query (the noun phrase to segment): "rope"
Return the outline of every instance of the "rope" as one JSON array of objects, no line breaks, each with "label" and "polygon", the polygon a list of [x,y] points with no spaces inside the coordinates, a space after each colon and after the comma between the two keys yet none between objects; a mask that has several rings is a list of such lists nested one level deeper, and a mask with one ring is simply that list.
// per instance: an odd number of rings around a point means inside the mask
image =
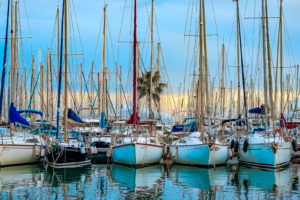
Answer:
[{"label": "rope", "polygon": [[[30,97],[29,106],[28,104],[28,109],[32,108],[31,107],[32,100],[36,90],[38,81],[39,81],[40,72],[39,71],[34,87],[32,93]],[[26,112],[25,118],[26,120],[27,116],[28,112],[27,114]]]},{"label": "rope", "polygon": [[[23,0],[24,7],[26,18],[27,23],[29,31],[29,35],[31,36],[32,34],[30,26],[28,14],[27,9],[26,2],[25,4],[26,0]],[[31,43],[31,56],[33,51],[32,48],[33,50],[32,45],[32,38],[30,39]]]}]

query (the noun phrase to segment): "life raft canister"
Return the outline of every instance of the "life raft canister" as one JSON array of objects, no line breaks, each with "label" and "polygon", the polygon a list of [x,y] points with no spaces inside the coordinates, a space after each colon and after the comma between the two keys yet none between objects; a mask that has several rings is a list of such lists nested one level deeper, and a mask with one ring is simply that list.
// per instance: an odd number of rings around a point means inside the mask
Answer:
[{"label": "life raft canister", "polygon": [[243,151],[246,152],[247,152],[249,144],[248,141],[248,140],[247,138],[244,142],[243,147]]},{"label": "life raft canister", "polygon": [[295,139],[293,139],[292,142],[292,147],[295,152],[299,151],[298,150],[298,148],[297,143]]},{"label": "life raft canister", "polygon": [[234,146],[234,152],[237,153],[239,149],[239,142],[237,141],[235,141]]}]

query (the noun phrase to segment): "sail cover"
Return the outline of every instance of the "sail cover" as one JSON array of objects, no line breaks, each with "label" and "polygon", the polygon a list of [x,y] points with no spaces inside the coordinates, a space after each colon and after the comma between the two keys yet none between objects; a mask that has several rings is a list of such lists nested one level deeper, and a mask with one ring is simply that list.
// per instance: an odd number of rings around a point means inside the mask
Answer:
[{"label": "sail cover", "polygon": [[86,123],[82,120],[81,120],[79,116],[70,108],[68,110],[68,118],[74,122],[77,123],[82,124]]},{"label": "sail cover", "polygon": [[185,125],[174,125],[172,128],[172,132],[182,132],[180,131],[188,132],[186,131],[190,132],[194,132],[196,129],[197,124],[196,120],[193,120],[193,121]]},{"label": "sail cover", "polygon": [[252,108],[254,109],[250,109],[249,112],[249,113],[256,114],[263,114],[263,109],[261,108]]},{"label": "sail cover", "polygon": [[262,106],[261,104],[261,107],[254,108],[249,110],[249,113],[256,114],[262,114],[260,115],[267,114],[269,112],[268,107],[263,104]]},{"label": "sail cover", "polygon": [[28,126],[30,126],[29,122],[26,120],[19,114],[14,105],[14,103],[11,103],[9,110],[9,123],[18,123]]}]

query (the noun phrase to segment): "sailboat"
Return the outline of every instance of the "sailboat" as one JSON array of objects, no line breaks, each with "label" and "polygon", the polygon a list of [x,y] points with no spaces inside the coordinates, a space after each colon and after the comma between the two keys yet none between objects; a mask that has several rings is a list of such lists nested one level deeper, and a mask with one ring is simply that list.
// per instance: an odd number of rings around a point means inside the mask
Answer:
[{"label": "sailboat", "polygon": [[[229,155],[228,152],[229,143],[224,142],[219,140],[216,131],[205,125],[210,123],[210,119],[206,120],[204,114],[204,99],[206,94],[206,102],[208,103],[208,68],[207,62],[206,43],[205,11],[204,1],[200,1],[199,26],[200,31],[199,40],[199,78],[197,86],[196,94],[197,98],[197,111],[196,115],[197,121],[197,131],[193,132],[177,141],[173,142],[170,146],[170,150],[173,161],[178,164],[183,164],[209,167],[226,164]],[[203,59],[205,59],[205,68],[203,63]],[[205,71],[205,81],[203,79]],[[207,87],[205,92],[204,85]]]},{"label": "sailboat", "polygon": [[[256,120],[260,121],[260,125],[256,126],[252,123],[253,127],[252,128],[247,135],[242,137],[240,147],[240,160],[242,164],[251,165],[260,167],[273,168],[279,168],[290,165],[291,155],[291,142],[287,136],[286,129],[279,129],[278,131],[271,127],[269,127],[270,121],[274,119],[274,113],[273,102],[271,69],[270,56],[270,49],[268,27],[267,2],[268,1],[262,0],[262,15],[263,49],[264,77],[264,96],[265,104],[258,108],[254,108],[249,110],[249,112],[257,116]],[[271,106],[271,120],[269,120],[268,113],[268,105]],[[280,28],[282,17],[282,2],[281,0],[280,9]],[[266,52],[266,44],[268,49],[268,69],[267,71]],[[267,100],[267,98],[271,99],[270,100],[269,105]],[[268,96],[268,85],[269,83],[269,97]],[[267,45],[265,38],[267,35]],[[246,119],[247,121],[247,114]]]},{"label": "sailboat", "polygon": [[124,125],[131,128],[126,129],[128,130],[130,135],[125,135],[122,137],[117,137],[112,145],[111,144],[112,158],[114,163],[126,165],[133,167],[144,167],[150,165],[157,164],[161,160],[163,151],[163,145],[161,145],[157,137],[151,136],[152,130],[152,123],[149,127],[139,125],[139,117],[137,113],[137,8],[137,4],[136,0],[134,2],[134,18],[133,51],[133,112],[129,121]]},{"label": "sailboat", "polygon": [[[0,130],[0,167],[6,166],[36,163],[40,161],[40,159],[44,152],[43,147],[46,144],[43,138],[37,135],[30,134],[31,130],[30,123],[20,115],[20,111],[17,111],[14,103],[15,99],[15,57],[14,55],[15,51],[15,42],[14,21],[13,22],[14,16],[12,11],[11,20],[11,24],[12,28],[11,33],[11,81],[10,85],[11,91],[10,97],[11,99],[11,103],[9,109],[9,126],[1,127]],[[0,118],[2,113],[2,109],[4,106],[3,100],[5,84],[6,66],[7,47],[8,35],[8,29],[9,15],[10,11],[15,9],[14,1],[8,1],[7,11],[6,32],[5,46],[4,49],[3,66],[1,83],[0,104]]]},{"label": "sailboat", "polygon": [[9,117],[10,129],[5,128],[1,128],[0,154],[0,167],[6,166],[26,164],[36,163],[40,161],[41,156],[44,156],[45,150],[44,152],[45,140],[41,136],[37,135],[30,134],[31,130],[29,126],[29,122],[22,117],[15,108],[14,103],[11,104],[9,111]]},{"label": "sailboat", "polygon": [[[47,149],[46,161],[46,165],[55,168],[67,168],[82,167],[86,166],[91,165],[91,159],[86,150],[88,147],[83,138],[81,134],[77,132],[70,132],[70,136],[68,131],[69,126],[68,119],[70,118],[80,123],[82,121],[72,110],[68,109],[68,82],[67,78],[68,66],[68,57],[67,34],[68,30],[67,27],[68,23],[67,20],[68,0],[64,0],[63,2],[61,35],[60,54],[59,78],[58,89],[57,117],[57,125],[56,138],[52,138],[48,140]],[[65,105],[64,114],[64,123],[63,132],[64,138],[62,142],[59,136],[60,129],[59,122],[60,99],[62,76],[62,58],[63,40],[64,42],[64,75],[64,107]]]}]

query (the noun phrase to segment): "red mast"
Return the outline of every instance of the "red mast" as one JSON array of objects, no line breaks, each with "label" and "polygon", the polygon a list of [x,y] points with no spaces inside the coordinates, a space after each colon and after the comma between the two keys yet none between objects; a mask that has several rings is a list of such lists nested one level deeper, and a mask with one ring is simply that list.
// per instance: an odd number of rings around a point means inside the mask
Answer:
[{"label": "red mast", "polygon": [[133,119],[133,123],[134,127],[136,126],[137,122],[137,75],[136,64],[136,60],[137,54],[136,56],[137,38],[137,4],[136,0],[134,0],[134,31],[133,38],[134,36],[133,45]]}]

